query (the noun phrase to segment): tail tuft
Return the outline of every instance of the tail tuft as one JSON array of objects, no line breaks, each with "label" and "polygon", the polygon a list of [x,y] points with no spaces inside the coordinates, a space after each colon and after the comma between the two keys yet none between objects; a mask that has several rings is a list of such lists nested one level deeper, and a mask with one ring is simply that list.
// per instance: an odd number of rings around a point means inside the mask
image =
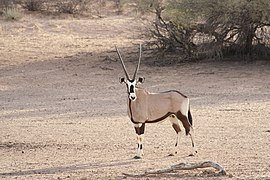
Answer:
[{"label": "tail tuft", "polygon": [[193,121],[192,116],[189,108],[188,113],[188,119],[190,124],[193,125]]}]

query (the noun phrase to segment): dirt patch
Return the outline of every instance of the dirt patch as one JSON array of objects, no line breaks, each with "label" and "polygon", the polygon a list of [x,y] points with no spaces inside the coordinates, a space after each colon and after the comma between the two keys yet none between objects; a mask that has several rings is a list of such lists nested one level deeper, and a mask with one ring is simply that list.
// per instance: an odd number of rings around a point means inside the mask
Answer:
[{"label": "dirt patch", "polygon": [[126,88],[118,83],[118,78],[124,75],[114,50],[115,44],[121,49],[129,72],[134,70],[137,59],[138,44],[144,41],[141,37],[141,33],[144,28],[143,23],[138,19],[120,16],[89,20],[85,19],[69,19],[65,20],[49,19],[40,19],[29,16],[18,22],[1,22],[0,41],[0,155],[0,177],[4,179],[118,179],[126,178],[121,173],[126,172],[132,173],[161,168],[181,162],[195,162],[205,160],[213,160],[224,166],[230,176],[220,177],[212,176],[213,172],[203,170],[185,171],[174,174],[147,177],[151,179],[193,179],[198,177],[202,179],[270,179],[270,156],[269,152],[270,126],[269,119],[270,101],[269,62],[261,61],[252,63],[238,62],[217,62],[185,63],[167,67],[159,67],[142,64],[139,73],[147,79],[143,86],[154,93],[171,89],[176,89],[191,98],[191,111],[194,117],[196,141],[199,153],[193,157],[188,156],[191,150],[190,140],[183,135],[181,140],[180,153],[172,158],[168,156],[173,146],[175,139],[175,134],[169,122],[146,125],[145,144],[145,157],[141,160],[131,159],[135,154],[136,143],[134,130],[131,122],[126,116]]}]

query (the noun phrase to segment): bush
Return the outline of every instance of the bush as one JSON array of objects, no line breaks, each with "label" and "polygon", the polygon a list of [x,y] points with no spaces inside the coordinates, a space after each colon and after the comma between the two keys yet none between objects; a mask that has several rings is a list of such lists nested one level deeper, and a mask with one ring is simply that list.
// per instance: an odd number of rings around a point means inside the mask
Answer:
[{"label": "bush", "polygon": [[5,9],[12,6],[13,4],[13,0],[0,0],[0,9]]},{"label": "bush", "polygon": [[62,0],[58,2],[56,6],[57,7],[57,11],[61,13],[65,13],[69,14],[80,13],[86,10],[86,6],[88,2],[87,0]]},{"label": "bush", "polygon": [[0,15],[6,13],[5,10],[6,12],[7,8],[9,8],[13,7],[13,2],[14,4],[13,0],[0,0]]},{"label": "bush", "polygon": [[21,2],[23,7],[29,11],[39,11],[43,9],[44,4],[45,0],[23,0],[25,1]]},{"label": "bush", "polygon": [[205,20],[206,20],[204,28],[202,31],[206,34],[214,37],[214,41],[222,45],[221,47],[223,52],[227,55],[224,49],[229,49],[236,54],[250,56],[257,55],[255,46],[265,43],[265,38],[268,34],[261,34],[261,38],[258,37],[258,30],[266,27],[270,27],[270,1],[266,2],[268,0],[240,0],[232,1],[226,0],[228,1],[221,1],[217,3],[212,3],[212,4],[205,13]]},{"label": "bush", "polygon": [[155,45],[158,49],[162,50],[158,52],[172,52],[181,54],[185,57],[191,57],[194,52],[195,44],[193,41],[194,37],[196,34],[195,28],[190,26],[187,26],[181,23],[176,24],[176,23],[170,20],[165,20],[166,16],[164,19],[163,13],[165,9],[165,8],[161,3],[155,5],[154,10],[155,16],[156,16],[151,28],[149,30],[151,39],[153,39],[154,40],[149,43],[151,46]]},{"label": "bush", "polygon": [[205,58],[210,57],[221,58],[232,55],[243,56],[252,58],[261,55],[266,56],[270,54],[269,30],[270,28],[270,0],[237,0],[233,1],[229,0],[219,0],[215,1],[209,0],[170,0],[165,4],[164,2],[155,7],[155,15],[156,17],[151,30],[152,37],[155,39],[154,43],[160,48],[162,48],[167,51],[182,52],[192,58]]},{"label": "bush", "polygon": [[4,17],[8,20],[18,20],[22,18],[23,14],[16,8],[6,8],[3,12]]}]

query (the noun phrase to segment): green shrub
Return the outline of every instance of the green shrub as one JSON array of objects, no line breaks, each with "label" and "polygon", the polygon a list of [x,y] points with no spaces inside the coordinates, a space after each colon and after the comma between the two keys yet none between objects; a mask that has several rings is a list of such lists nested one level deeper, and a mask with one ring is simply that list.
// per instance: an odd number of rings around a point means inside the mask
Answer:
[{"label": "green shrub", "polygon": [[18,20],[22,18],[23,16],[23,14],[16,8],[6,8],[3,12],[3,16],[8,20]]},{"label": "green shrub", "polygon": [[255,59],[261,56],[268,56],[270,53],[269,34],[270,24],[270,0],[212,0],[169,0],[165,3],[160,3],[159,7],[155,7],[155,13],[156,17],[154,21],[152,30],[151,32],[157,46],[168,51],[173,51],[177,53],[185,54],[189,57],[198,59],[212,57],[216,59],[220,59],[227,56],[240,56]]},{"label": "green shrub", "polygon": [[0,9],[5,9],[12,6],[13,4],[13,0],[0,0]]}]

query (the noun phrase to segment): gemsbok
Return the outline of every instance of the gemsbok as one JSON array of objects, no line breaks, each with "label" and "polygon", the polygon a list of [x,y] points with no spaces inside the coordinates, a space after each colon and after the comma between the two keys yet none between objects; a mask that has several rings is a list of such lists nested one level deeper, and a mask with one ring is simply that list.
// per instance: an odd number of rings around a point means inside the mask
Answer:
[{"label": "gemsbok", "polygon": [[157,93],[150,93],[145,89],[136,85],[145,82],[143,77],[136,78],[139,69],[142,53],[142,48],[140,43],[140,51],[138,63],[134,74],[132,78],[130,78],[124,63],[121,55],[117,47],[115,46],[116,50],[126,77],[127,78],[121,77],[120,79],[120,83],[125,83],[127,88],[128,98],[128,115],[134,125],[137,136],[137,155],[133,158],[138,159],[142,158],[143,154],[143,139],[145,127],[145,123],[154,123],[159,122],[168,118],[172,124],[172,128],[173,127],[177,135],[174,152],[169,155],[173,155],[177,153],[177,147],[179,143],[180,135],[180,125],[179,120],[181,121],[185,129],[186,135],[190,135],[193,149],[192,155],[197,153],[194,142],[193,136],[192,117],[190,111],[189,99],[186,96],[175,90],[170,90],[165,92]]}]

